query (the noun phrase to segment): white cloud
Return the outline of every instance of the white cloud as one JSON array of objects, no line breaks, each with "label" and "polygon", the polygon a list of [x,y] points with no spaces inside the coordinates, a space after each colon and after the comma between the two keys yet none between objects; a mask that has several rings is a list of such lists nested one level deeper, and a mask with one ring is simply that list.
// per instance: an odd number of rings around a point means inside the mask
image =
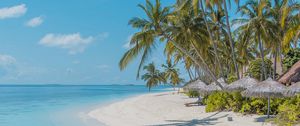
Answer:
[{"label": "white cloud", "polygon": [[85,37],[85,38],[80,35],[80,33],[68,34],[58,34],[48,33],[50,34],[46,34],[40,41],[39,44],[49,47],[56,47],[69,50],[69,54],[76,54],[84,51],[87,46],[94,41],[95,38],[93,36]]},{"label": "white cloud", "polygon": [[130,42],[133,35],[129,35],[126,40],[126,42],[123,46],[124,49],[130,49],[131,47]]},{"label": "white cloud", "polygon": [[27,10],[26,6],[25,4],[21,4],[19,5],[18,5],[10,7],[0,8],[0,19],[13,18],[19,17],[25,14]]},{"label": "white cloud", "polygon": [[4,67],[15,64],[16,63],[16,59],[13,57],[9,55],[1,54],[0,55],[0,66],[3,67]]},{"label": "white cloud", "polygon": [[43,23],[43,19],[40,15],[39,17],[35,17],[26,22],[26,26],[31,27],[36,27],[42,24]]}]

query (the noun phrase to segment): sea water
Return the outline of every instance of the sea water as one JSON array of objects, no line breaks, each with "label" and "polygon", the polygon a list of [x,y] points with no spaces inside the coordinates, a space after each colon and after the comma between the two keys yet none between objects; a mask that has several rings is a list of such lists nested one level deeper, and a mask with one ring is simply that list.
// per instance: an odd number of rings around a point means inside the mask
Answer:
[{"label": "sea water", "polygon": [[[108,104],[112,102],[120,100],[136,95],[147,93],[149,93],[147,87],[140,85],[72,85],[0,85],[0,126],[100,126],[99,122],[93,119],[88,116],[88,112],[102,105]],[[166,90],[167,87],[159,87],[154,89],[150,92],[160,92]]]}]

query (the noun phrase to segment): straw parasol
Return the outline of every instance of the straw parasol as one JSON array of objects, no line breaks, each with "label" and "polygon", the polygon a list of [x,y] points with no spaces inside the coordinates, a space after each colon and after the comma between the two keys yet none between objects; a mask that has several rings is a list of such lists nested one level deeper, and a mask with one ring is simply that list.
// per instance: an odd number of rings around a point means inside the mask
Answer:
[{"label": "straw parasol", "polygon": [[274,81],[270,78],[266,79],[268,80],[263,81],[252,87],[242,92],[242,95],[248,97],[259,97],[268,98],[268,117],[269,119],[270,105],[270,97],[282,97],[283,95],[283,93],[286,89],[286,87],[282,84],[276,81]]},{"label": "straw parasol", "polygon": [[[214,91],[223,90],[214,82],[213,82],[209,85],[208,86],[206,91],[209,93],[213,92]],[[220,78],[217,80],[224,88],[228,85],[223,78]]]},{"label": "straw parasol", "polygon": [[300,82],[296,82],[298,83],[293,84],[287,88],[287,89],[284,93],[285,96],[295,96],[296,94],[300,94]]},{"label": "straw parasol", "polygon": [[198,80],[192,82],[183,87],[185,90],[193,90],[197,91],[202,95],[207,92],[207,86],[208,88],[207,84],[206,84],[202,81],[198,79]]},{"label": "straw parasol", "polygon": [[257,84],[258,82],[259,81],[255,79],[250,77],[247,77],[243,78],[233,82],[227,86],[226,85],[225,90],[230,91],[242,91],[247,89]]}]

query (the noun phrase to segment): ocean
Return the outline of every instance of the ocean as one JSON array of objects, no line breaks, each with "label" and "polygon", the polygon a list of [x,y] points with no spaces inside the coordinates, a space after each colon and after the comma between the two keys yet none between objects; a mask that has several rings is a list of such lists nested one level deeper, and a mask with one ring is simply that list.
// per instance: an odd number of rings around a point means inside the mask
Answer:
[{"label": "ocean", "polygon": [[[122,100],[122,99],[142,94],[149,93],[147,88],[142,85],[73,85],[0,85],[0,126],[99,126],[98,122],[87,115],[88,112],[102,105],[108,104],[113,102]],[[150,92],[160,92],[164,91],[168,89],[168,87],[156,87]]]}]

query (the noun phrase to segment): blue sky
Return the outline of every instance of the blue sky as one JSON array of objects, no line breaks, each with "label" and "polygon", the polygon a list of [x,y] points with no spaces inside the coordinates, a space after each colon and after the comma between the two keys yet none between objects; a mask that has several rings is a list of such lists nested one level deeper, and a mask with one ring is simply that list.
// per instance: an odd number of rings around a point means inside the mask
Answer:
[{"label": "blue sky", "polygon": [[[127,24],[129,19],[136,16],[144,16],[143,12],[136,5],[145,2],[145,0],[76,0],[69,1],[65,0],[42,0],[2,0],[0,4],[0,84],[143,84],[143,82],[136,79],[137,62],[132,63],[125,71],[120,71],[118,67],[119,60],[126,50],[125,46],[130,36],[136,31]],[[159,64],[164,62],[162,48],[159,48],[148,61],[156,61]],[[164,0],[163,4],[170,4],[168,0]]]}]

